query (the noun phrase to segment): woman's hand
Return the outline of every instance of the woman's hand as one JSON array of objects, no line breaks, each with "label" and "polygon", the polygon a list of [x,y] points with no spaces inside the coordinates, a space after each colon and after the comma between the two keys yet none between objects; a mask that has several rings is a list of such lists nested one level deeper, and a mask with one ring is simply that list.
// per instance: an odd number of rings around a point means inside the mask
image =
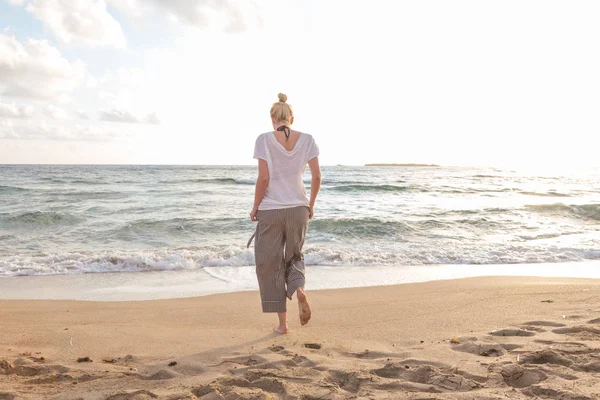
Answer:
[{"label": "woman's hand", "polygon": [[309,209],[309,219],[312,219],[314,215],[314,206],[310,206]]},{"label": "woman's hand", "polygon": [[258,209],[257,207],[254,207],[250,213],[250,217],[251,221],[255,222],[259,220],[257,218],[256,216]]}]

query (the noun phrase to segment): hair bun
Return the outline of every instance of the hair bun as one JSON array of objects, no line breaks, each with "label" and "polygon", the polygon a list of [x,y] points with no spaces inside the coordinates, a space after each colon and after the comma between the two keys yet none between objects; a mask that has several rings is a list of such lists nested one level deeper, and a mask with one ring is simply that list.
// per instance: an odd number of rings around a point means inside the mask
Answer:
[{"label": "hair bun", "polygon": [[278,94],[279,102],[281,102],[285,103],[287,100],[287,95],[283,94],[284,93],[280,93]]}]

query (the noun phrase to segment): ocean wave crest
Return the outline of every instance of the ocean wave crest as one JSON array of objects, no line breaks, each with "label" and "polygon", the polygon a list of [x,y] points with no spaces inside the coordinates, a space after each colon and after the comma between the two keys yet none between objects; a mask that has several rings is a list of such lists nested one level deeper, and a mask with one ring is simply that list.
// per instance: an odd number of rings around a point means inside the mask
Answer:
[{"label": "ocean wave crest", "polygon": [[83,218],[69,213],[49,212],[34,211],[32,212],[26,212],[15,215],[5,214],[0,217],[0,222],[4,224],[10,225],[13,227],[20,227],[44,226],[59,225],[71,225],[83,221]]},{"label": "ocean wave crest", "polygon": [[575,218],[585,220],[600,221],[600,204],[569,205],[561,203],[556,203],[552,204],[548,204],[526,205],[525,208],[539,213],[551,215],[559,215],[565,217]]},{"label": "ocean wave crest", "polygon": [[423,191],[424,189],[413,186],[408,186],[386,185],[385,184],[381,185],[354,184],[353,184],[348,185],[344,185],[334,186],[328,189],[339,191],[348,192],[363,192],[367,191],[378,192],[396,192],[419,191]]},{"label": "ocean wave crest", "polygon": [[164,184],[187,184],[194,183],[217,184],[225,184],[248,185],[253,185],[256,181],[249,179],[221,178],[190,178],[192,179],[174,180],[167,180],[159,181],[159,183]]},{"label": "ocean wave crest", "polygon": [[236,232],[243,231],[250,232],[254,227],[253,223],[247,218],[219,218],[209,219],[201,217],[197,218],[175,217],[177,218],[159,219],[138,219],[124,223],[106,232],[106,236],[122,239],[126,239],[139,236],[157,236],[165,233],[175,236],[193,234],[208,234],[212,232]]},{"label": "ocean wave crest", "polygon": [[80,200],[112,199],[120,199],[124,197],[128,197],[131,192],[127,191],[61,191],[50,191],[43,194],[49,198],[53,197],[56,198],[65,197]]},{"label": "ocean wave crest", "polygon": [[415,229],[405,222],[386,221],[375,218],[352,219],[350,218],[340,218],[338,219],[317,219],[310,221],[310,229],[312,232],[333,234],[342,237],[370,237],[393,236],[399,236]]},{"label": "ocean wave crest", "polygon": [[[254,253],[252,248],[247,249],[243,246],[209,246],[172,249],[129,251],[84,252],[26,255],[11,255],[0,258],[0,276],[51,275],[120,272],[166,271],[208,269],[214,267],[241,267],[254,265]],[[600,250],[592,248],[564,248],[515,245],[507,245],[502,248],[492,245],[474,244],[460,247],[448,246],[428,248],[411,243],[404,243],[399,247],[374,249],[370,246],[341,247],[318,245],[306,245],[304,251],[304,262],[310,266],[384,266],[458,264],[473,264],[477,265],[490,264],[548,263],[571,261],[596,260],[600,259]]]},{"label": "ocean wave crest", "polygon": [[545,193],[537,192],[525,191],[521,191],[520,193],[525,195],[543,197],[571,197],[571,195],[564,193],[557,192],[553,191],[543,192]]},{"label": "ocean wave crest", "polygon": [[0,185],[0,194],[5,193],[9,193],[24,192],[29,190],[30,189],[20,187]]},{"label": "ocean wave crest", "polygon": [[205,248],[175,249],[163,250],[100,252],[78,252],[47,254],[42,254],[31,256],[17,255],[0,258],[0,276],[51,275],[79,274],[87,273],[132,272],[199,269],[206,267],[231,266],[246,266],[254,264],[254,255],[252,251],[243,247],[209,247]]}]

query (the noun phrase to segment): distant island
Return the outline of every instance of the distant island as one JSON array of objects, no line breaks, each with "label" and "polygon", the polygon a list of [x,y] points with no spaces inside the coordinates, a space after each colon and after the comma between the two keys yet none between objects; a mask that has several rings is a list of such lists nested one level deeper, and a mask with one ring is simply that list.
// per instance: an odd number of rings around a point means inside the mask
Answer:
[{"label": "distant island", "polygon": [[390,166],[393,167],[440,167],[440,165],[432,164],[422,164],[410,163],[402,164],[390,163],[392,164],[384,163],[377,163],[375,164],[365,164],[365,166],[370,167],[370,166],[381,167],[381,166],[386,167]]}]

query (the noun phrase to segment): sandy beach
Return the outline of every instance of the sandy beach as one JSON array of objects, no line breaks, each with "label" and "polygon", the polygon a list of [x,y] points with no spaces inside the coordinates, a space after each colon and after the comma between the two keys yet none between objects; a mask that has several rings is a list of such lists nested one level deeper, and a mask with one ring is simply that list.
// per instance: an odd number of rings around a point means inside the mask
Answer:
[{"label": "sandy beach", "polygon": [[315,315],[307,327],[300,327],[293,303],[289,306],[290,334],[282,336],[270,332],[276,317],[262,314],[257,292],[242,292],[181,299],[115,302],[28,300],[0,300],[0,399],[344,399],[348,398],[399,399],[597,399],[600,395],[600,280],[560,278],[486,277],[378,287],[314,291],[309,295]]},{"label": "sandy beach", "polygon": [[[600,1],[433,1],[0,0],[0,400],[444,400],[600,400],[600,83]],[[287,322],[281,313],[287,301]]]}]

